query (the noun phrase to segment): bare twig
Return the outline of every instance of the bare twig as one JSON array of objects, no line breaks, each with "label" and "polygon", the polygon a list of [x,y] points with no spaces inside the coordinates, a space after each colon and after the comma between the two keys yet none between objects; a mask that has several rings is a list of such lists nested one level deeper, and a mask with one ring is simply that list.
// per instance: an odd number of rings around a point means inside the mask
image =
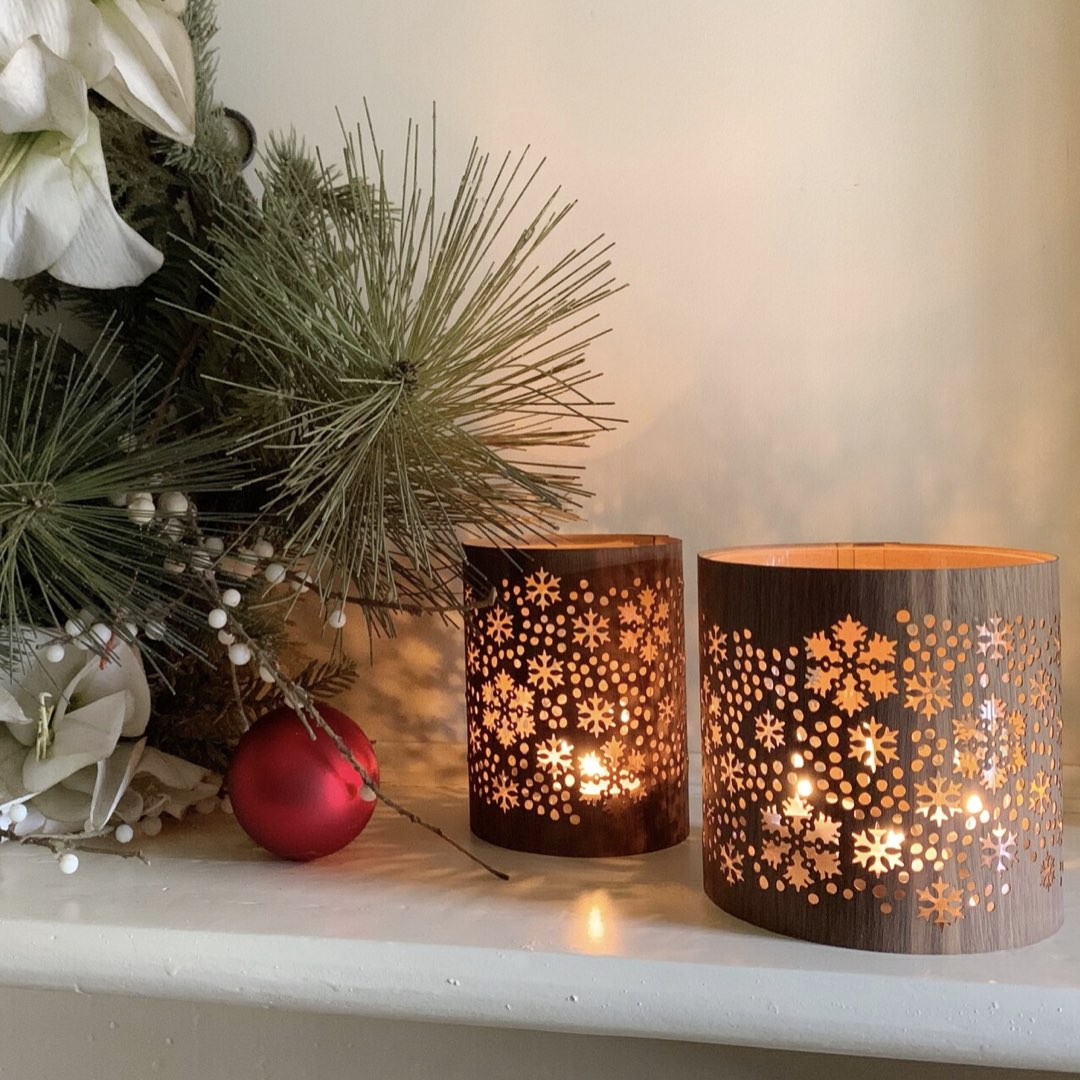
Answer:
[{"label": "bare twig", "polygon": [[58,856],[72,850],[95,854],[111,855],[127,859],[136,859],[149,866],[149,861],[139,849],[125,850],[102,847],[89,844],[83,841],[110,835],[104,832],[81,834],[61,834],[49,836],[29,835],[19,837],[12,828],[1,828],[0,837],[15,843],[46,848]]}]

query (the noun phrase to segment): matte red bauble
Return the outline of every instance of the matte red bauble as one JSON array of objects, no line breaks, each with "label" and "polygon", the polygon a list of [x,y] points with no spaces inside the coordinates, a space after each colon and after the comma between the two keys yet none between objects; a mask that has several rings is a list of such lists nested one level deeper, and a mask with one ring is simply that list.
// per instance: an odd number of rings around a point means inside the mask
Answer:
[{"label": "matte red bauble", "polygon": [[[265,849],[284,858],[305,861],[325,856],[347,845],[365,828],[375,808],[375,800],[362,797],[363,781],[324,731],[317,729],[314,741],[294,711],[281,707],[257,721],[239,741],[228,770],[228,791],[236,819],[247,834]],[[349,716],[321,703],[315,707],[331,728],[339,735],[374,782],[378,783],[379,769],[373,747],[360,727]]]}]

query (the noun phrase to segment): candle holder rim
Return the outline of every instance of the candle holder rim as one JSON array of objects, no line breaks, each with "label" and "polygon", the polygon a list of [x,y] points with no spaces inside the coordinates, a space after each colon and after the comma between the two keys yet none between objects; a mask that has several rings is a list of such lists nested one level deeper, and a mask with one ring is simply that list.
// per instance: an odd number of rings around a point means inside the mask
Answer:
[{"label": "candle holder rim", "polygon": [[528,542],[499,542],[488,538],[465,541],[462,545],[466,551],[503,551],[525,553],[559,551],[574,551],[674,547],[682,543],[681,539],[670,535],[653,533],[568,533],[539,537]]},{"label": "candle holder rim", "polygon": [[[816,542],[785,544],[743,545],[699,551],[697,557],[700,562],[794,571],[898,573],[995,569],[1056,564],[1060,560],[1056,554],[1037,550],[980,545],[882,541],[878,542]],[[872,551],[900,558],[895,565],[882,565],[869,561],[858,561],[857,554],[869,555]],[[824,556],[831,552],[837,557],[835,566],[805,560],[810,554]],[[920,562],[914,557],[919,552],[938,557]],[[846,553],[849,560],[841,561],[841,553]]]}]

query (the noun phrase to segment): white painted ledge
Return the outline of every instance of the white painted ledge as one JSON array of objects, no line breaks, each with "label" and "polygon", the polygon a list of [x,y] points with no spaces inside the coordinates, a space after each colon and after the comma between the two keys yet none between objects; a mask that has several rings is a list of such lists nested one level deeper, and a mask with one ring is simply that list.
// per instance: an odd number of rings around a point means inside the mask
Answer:
[{"label": "white painted ledge", "polygon": [[[193,820],[141,845],[152,865],[90,854],[76,876],[63,877],[48,852],[6,845],[0,853],[0,986],[274,1007],[291,1011],[413,1021],[657,1038],[814,1052],[1037,1069],[1080,1070],[1080,847],[1067,829],[1066,926],[1053,939],[1022,950],[970,957],[906,957],[846,951],[780,938],[736,921],[715,908],[701,892],[697,839],[666,852],[623,860],[570,861],[504,852],[472,840],[474,849],[513,875],[506,885],[473,868],[443,844],[381,809],[363,836],[346,851],[306,867],[277,862],[259,852],[224,814]],[[430,750],[412,751],[395,773],[409,782],[395,794],[457,836],[468,835],[461,766]],[[382,747],[387,765],[398,755]]]}]

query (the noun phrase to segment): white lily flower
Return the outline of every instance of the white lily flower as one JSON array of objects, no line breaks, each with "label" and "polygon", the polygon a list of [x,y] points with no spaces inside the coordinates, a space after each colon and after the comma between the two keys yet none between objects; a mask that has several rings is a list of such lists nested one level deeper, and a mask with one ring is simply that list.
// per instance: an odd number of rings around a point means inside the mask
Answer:
[{"label": "white lily flower", "polygon": [[15,828],[17,835],[97,833],[120,820],[132,824],[149,814],[180,817],[191,806],[220,791],[220,778],[201,767],[147,746],[143,736],[150,714],[150,692],[139,656],[128,644],[114,640],[107,661],[75,644],[66,646],[64,659],[54,664],[43,659],[50,636],[39,632],[27,637],[31,652],[9,685],[0,685],[0,813],[21,802],[29,813]]},{"label": "white lily flower", "polygon": [[154,130],[179,142],[190,145],[194,140],[195,116],[195,69],[191,43],[180,17],[188,0],[95,0],[103,22],[102,44],[112,53],[116,66],[103,79],[92,84],[94,89],[115,105]]},{"label": "white lily flower", "polygon": [[103,21],[92,0],[4,0],[0,7],[0,68],[7,64],[27,41],[36,36],[55,55],[71,64],[90,85],[104,79],[114,66],[113,57],[103,43]]},{"label": "white lily flower", "polygon": [[88,108],[86,83],[82,75],[47,46],[42,38],[36,35],[22,44],[0,70],[0,279],[24,278],[45,270],[69,284],[95,288],[113,288],[138,284],[162,265],[163,256],[120,218],[113,206],[97,119]]}]

